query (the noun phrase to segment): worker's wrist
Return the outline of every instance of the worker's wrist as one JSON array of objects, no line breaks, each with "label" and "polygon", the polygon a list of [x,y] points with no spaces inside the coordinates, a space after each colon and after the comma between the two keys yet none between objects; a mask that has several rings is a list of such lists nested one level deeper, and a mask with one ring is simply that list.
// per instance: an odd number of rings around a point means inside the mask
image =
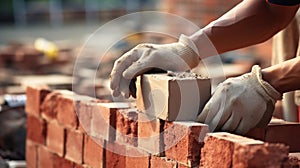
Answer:
[{"label": "worker's wrist", "polygon": [[194,43],[197,48],[199,53],[198,53],[201,59],[205,59],[204,58],[216,55],[218,55],[217,49],[215,47],[209,38],[205,33],[203,30],[200,30],[198,31],[189,37],[193,43]]},{"label": "worker's wrist", "polygon": [[268,69],[264,69],[261,71],[262,75],[262,79],[269,83],[271,86],[281,94],[283,94],[282,88],[281,88],[279,84],[279,80],[276,78],[278,77],[270,68]]}]

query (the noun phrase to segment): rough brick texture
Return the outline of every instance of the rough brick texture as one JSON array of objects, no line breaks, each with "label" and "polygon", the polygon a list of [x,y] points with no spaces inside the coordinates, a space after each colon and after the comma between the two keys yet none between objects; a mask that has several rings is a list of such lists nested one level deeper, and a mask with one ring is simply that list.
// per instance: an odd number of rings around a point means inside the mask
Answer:
[{"label": "rough brick texture", "polygon": [[282,144],[270,144],[236,135],[227,133],[210,133],[205,139],[205,144],[201,152],[201,161],[200,166],[203,167],[217,168],[224,167],[281,167],[284,162],[287,158],[288,154],[288,147]]},{"label": "rough brick texture", "polygon": [[64,156],[64,152],[65,136],[65,128],[59,125],[56,121],[52,121],[47,124],[47,134],[46,143],[48,148],[51,152],[55,153],[60,156]]},{"label": "rough brick texture", "polygon": [[199,165],[200,157],[200,150],[204,143],[204,138],[208,131],[208,126],[204,124],[193,122],[165,122],[164,138],[165,148],[165,153],[166,157],[176,161],[184,165],[192,167]]},{"label": "rough brick texture", "polygon": [[[71,128],[76,129],[78,125],[78,121],[76,111],[75,112],[74,94],[70,94],[66,95],[62,95],[58,97],[57,112],[57,119],[59,123],[69,128]],[[66,117],[67,116],[69,117]]]},{"label": "rough brick texture", "polygon": [[164,123],[162,120],[155,118],[152,117],[142,113],[138,113],[138,147],[149,152],[149,153],[157,155],[157,154],[162,155],[163,155],[164,148],[163,135],[163,131]]},{"label": "rough brick texture", "polygon": [[49,92],[51,91],[44,87],[40,87],[28,86],[26,90],[26,95],[27,99],[26,102],[25,111],[29,114],[37,116],[41,115],[40,114],[40,107],[44,99]]},{"label": "rough brick texture", "polygon": [[137,134],[138,122],[137,120],[138,116],[138,112],[135,110],[137,109],[125,109],[121,110],[118,110],[116,114],[116,137],[116,141],[120,143],[129,144],[135,146],[137,146]]},{"label": "rough brick texture", "polygon": [[93,139],[88,136],[85,136],[84,139],[84,155],[83,162],[86,164],[96,168],[100,168],[103,167],[104,159],[105,159],[104,156],[105,151],[104,147],[105,144],[103,140],[99,139]]},{"label": "rough brick texture", "polygon": [[58,92],[52,92],[48,94],[45,98],[41,106],[41,111],[43,118],[45,118],[47,120],[51,120],[56,119],[57,115],[57,110],[58,98],[61,94]]},{"label": "rough brick texture", "polygon": [[124,168],[126,163],[126,146],[121,144],[108,142],[106,144],[106,154],[105,167],[110,168]]},{"label": "rough brick texture", "polygon": [[98,102],[97,107],[93,108],[92,115],[91,134],[93,136],[102,139],[112,142],[115,140],[116,136],[116,130],[115,132],[116,126],[116,111],[119,109],[125,108],[129,108],[131,104],[127,103],[99,103]]},{"label": "rough brick texture", "polygon": [[130,146],[127,146],[126,149],[126,167],[129,168],[149,168],[150,164],[150,154],[138,148]]},{"label": "rough brick texture", "polygon": [[[26,153],[27,167],[34,168],[54,168],[58,167],[65,168],[102,168],[100,167],[113,168],[140,168],[175,167],[179,168],[196,167],[280,167],[284,168],[297,166],[297,159],[291,157],[287,158],[288,148],[282,144],[271,144],[227,133],[213,133],[206,137],[205,144],[203,148],[203,138],[208,130],[206,125],[190,121],[176,121],[172,122],[163,120],[137,111],[133,103],[102,103],[107,100],[99,100],[84,96],[77,95],[72,92],[59,90],[61,91],[53,91],[45,96],[44,100],[38,99],[32,103],[36,105],[40,103],[40,108],[35,107],[35,113],[30,109],[28,113],[27,128]],[[253,131],[253,135],[257,135],[264,140],[277,140],[273,142],[285,142],[291,145],[292,149],[298,149],[297,138],[298,125],[294,123],[274,124],[274,122],[265,129],[258,129]],[[30,91],[41,91],[38,87]],[[44,97],[37,94],[31,97]],[[76,117],[76,112],[79,116],[79,121]],[[280,136],[277,132],[283,132]],[[293,138],[287,140],[286,137]],[[201,159],[200,166],[198,160]],[[118,132],[116,135],[115,128]]]},{"label": "rough brick texture", "polygon": [[170,160],[165,157],[161,157],[153,156],[151,158],[151,168],[175,168],[177,167],[177,163],[174,161]]},{"label": "rough brick texture", "polygon": [[37,143],[44,144],[45,144],[46,130],[46,124],[44,120],[42,119],[36,118],[36,117],[31,115],[27,115],[27,139],[31,140]]},{"label": "rough brick texture", "polygon": [[82,162],[83,154],[83,134],[80,132],[79,131],[67,130],[66,133],[66,156],[65,156],[67,159],[79,164],[83,163]]}]

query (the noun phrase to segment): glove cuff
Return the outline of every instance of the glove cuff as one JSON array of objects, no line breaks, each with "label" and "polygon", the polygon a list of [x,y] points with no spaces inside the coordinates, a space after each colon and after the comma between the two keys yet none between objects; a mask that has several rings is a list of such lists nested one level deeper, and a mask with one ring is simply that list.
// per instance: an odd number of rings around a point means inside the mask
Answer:
[{"label": "glove cuff", "polygon": [[181,35],[179,39],[178,43],[182,45],[182,47],[177,47],[178,53],[189,65],[192,68],[196,67],[200,61],[199,53],[197,48],[193,41],[190,39],[185,35],[181,34]]},{"label": "glove cuff", "polygon": [[272,86],[267,82],[262,79],[261,69],[258,65],[254,65],[252,68],[252,72],[251,70],[252,75],[254,75],[259,83],[270,97],[275,100],[278,100],[282,98],[282,95]]}]

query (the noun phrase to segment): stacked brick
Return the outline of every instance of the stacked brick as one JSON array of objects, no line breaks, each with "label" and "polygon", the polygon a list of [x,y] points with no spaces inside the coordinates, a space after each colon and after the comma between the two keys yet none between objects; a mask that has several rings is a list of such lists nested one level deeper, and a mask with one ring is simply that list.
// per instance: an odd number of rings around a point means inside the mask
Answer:
[{"label": "stacked brick", "polygon": [[167,121],[140,113],[135,109],[133,103],[123,103],[109,102],[105,100],[99,100],[88,97],[77,95],[69,91],[50,91],[46,89],[38,87],[27,87],[27,94],[28,100],[26,106],[26,110],[28,118],[27,127],[26,155],[27,165],[30,168],[52,168],[56,167],[67,168],[85,168],[89,167],[98,168],[104,167],[109,168],[127,167],[134,168],[152,168],[163,167],[167,168],[210,167],[219,167],[219,165],[229,165],[226,167],[244,167],[251,166],[255,161],[255,166],[275,167],[283,165],[288,163],[288,148],[284,145],[270,144],[226,133],[213,133],[206,137],[208,130],[207,125],[190,121]]}]

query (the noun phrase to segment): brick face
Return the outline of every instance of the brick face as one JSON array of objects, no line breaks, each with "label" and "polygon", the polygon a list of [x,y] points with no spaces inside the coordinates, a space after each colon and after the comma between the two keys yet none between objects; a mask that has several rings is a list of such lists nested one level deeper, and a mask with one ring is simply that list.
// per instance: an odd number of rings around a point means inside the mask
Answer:
[{"label": "brick face", "polygon": [[151,168],[175,168],[177,167],[177,163],[174,161],[166,159],[168,158],[162,157],[152,156],[151,159]]},{"label": "brick face", "polygon": [[26,143],[26,161],[27,167],[32,168],[37,168],[37,160],[38,162],[37,153],[37,145],[33,142],[29,140],[27,140]]},{"label": "brick face", "polygon": [[118,110],[116,113],[116,132],[116,141],[120,143],[129,144],[135,146],[137,146],[137,132],[138,124],[137,120],[138,116],[138,111],[137,113],[136,109],[127,109],[123,110]]},{"label": "brick face", "polygon": [[58,98],[61,94],[58,92],[52,92],[46,96],[41,106],[41,111],[43,118],[45,118],[47,120],[51,120],[56,119],[57,115],[57,110]]},{"label": "brick face", "polygon": [[281,167],[284,161],[288,159],[288,147],[282,144],[270,144],[236,135],[227,133],[210,133],[205,140],[205,144],[201,152],[201,160],[200,167],[219,167],[254,167]]},{"label": "brick face", "polygon": [[98,106],[93,108],[92,115],[91,135],[98,138],[101,138],[108,141],[112,142],[115,140],[116,136],[116,111],[119,109],[125,109],[130,107],[130,103],[99,103],[96,105]]},{"label": "brick face", "polygon": [[103,140],[99,139],[93,139],[88,136],[84,136],[84,155],[83,162],[86,164],[96,168],[99,168],[103,167],[104,159],[105,145]]},{"label": "brick face", "polygon": [[27,139],[31,140],[37,143],[44,144],[45,144],[46,130],[46,124],[44,120],[42,119],[37,118],[31,115],[27,115]]},{"label": "brick face", "polygon": [[82,164],[83,154],[83,135],[82,133],[78,131],[70,130],[67,129],[66,134],[66,153],[65,158],[79,164]]},{"label": "brick face", "polygon": [[59,97],[57,101],[58,101],[57,106],[57,119],[59,123],[69,128],[71,128],[76,129],[78,125],[78,121],[76,112],[75,110],[74,95],[63,95]]},{"label": "brick face", "polygon": [[180,163],[191,167],[194,167],[198,165],[200,161],[200,150],[204,143],[204,139],[205,135],[209,132],[208,127],[207,125],[199,123],[193,122],[166,122],[165,125],[164,136],[165,150],[166,148],[165,153],[166,157],[175,160]]},{"label": "brick face", "polygon": [[126,163],[126,146],[121,144],[108,142],[106,144],[106,154],[105,167],[110,168],[124,168],[124,167]]},{"label": "brick face", "polygon": [[26,95],[27,99],[26,102],[25,111],[29,114],[37,116],[41,115],[40,114],[40,106],[42,103],[47,94],[51,92],[48,89],[41,87],[28,86],[26,90]]},{"label": "brick face", "polygon": [[138,113],[138,147],[142,149],[147,151],[152,154],[158,154],[162,155],[164,150],[163,134],[162,134],[164,123],[162,120],[148,116],[142,113]]},{"label": "brick face", "polygon": [[72,162],[61,157],[57,155],[53,154],[52,158],[53,162],[53,168],[72,168],[74,167],[74,163],[72,163]]},{"label": "brick face", "polygon": [[46,147],[40,146],[38,148],[38,168],[42,168],[46,167],[44,168],[54,168],[53,157],[52,153],[48,151]]},{"label": "brick face", "polygon": [[64,152],[65,136],[65,131],[64,127],[61,126],[55,121],[51,122],[50,121],[47,125],[47,135],[46,142],[48,149],[60,156],[64,156]]},{"label": "brick face", "polygon": [[130,146],[127,146],[126,149],[126,167],[129,168],[149,168],[150,164],[150,154],[138,148]]}]

